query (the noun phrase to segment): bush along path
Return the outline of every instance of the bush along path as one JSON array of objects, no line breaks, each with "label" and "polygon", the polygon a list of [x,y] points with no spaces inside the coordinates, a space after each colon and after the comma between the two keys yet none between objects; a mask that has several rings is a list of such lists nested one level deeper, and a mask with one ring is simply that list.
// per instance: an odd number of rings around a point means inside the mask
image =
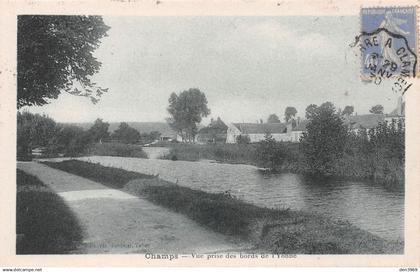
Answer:
[{"label": "bush along path", "polygon": [[227,193],[214,194],[192,189],[162,180],[157,177],[110,167],[105,167],[97,164],[75,160],[70,160],[59,162],[43,162],[47,165],[97,182],[127,192],[131,195],[142,197],[157,205],[162,206],[187,217],[217,232],[253,245],[253,252],[264,252],[292,254],[388,254],[403,253],[403,243],[383,239],[343,221],[334,221],[316,214],[311,214],[299,211],[270,209],[252,205],[239,200]]},{"label": "bush along path", "polygon": [[[88,168],[80,165],[79,171],[90,171],[89,179],[82,177],[87,175],[75,175],[58,170],[36,162],[24,162],[17,165],[18,169],[36,177],[52,190],[58,194],[74,216],[80,226],[82,237],[74,237],[78,241],[77,246],[63,253],[190,253],[236,252],[246,251],[249,245],[240,241],[205,228],[182,215],[156,205],[140,197],[113,188],[121,188],[123,180],[118,178],[122,173],[104,178],[101,184],[95,181],[95,176],[106,175],[107,172],[101,173],[101,168]],[[145,180],[153,181],[153,177],[139,174],[128,174],[129,179],[140,177]],[[59,217],[66,215],[58,209],[55,214]],[[35,240],[41,237],[36,233],[30,232]],[[43,246],[49,246],[50,241],[44,241]],[[40,209],[44,208],[45,203],[41,203]]]}]

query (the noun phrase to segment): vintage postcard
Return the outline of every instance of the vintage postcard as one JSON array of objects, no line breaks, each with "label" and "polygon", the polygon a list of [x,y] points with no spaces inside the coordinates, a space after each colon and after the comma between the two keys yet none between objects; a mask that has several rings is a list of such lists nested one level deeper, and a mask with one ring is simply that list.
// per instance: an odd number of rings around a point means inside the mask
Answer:
[{"label": "vintage postcard", "polygon": [[387,266],[415,272],[420,264],[419,173],[420,94],[419,85],[419,2],[415,1],[229,1],[112,1],[5,1],[0,4],[2,33],[0,86],[2,95],[0,132],[2,156],[0,202],[1,220],[0,267],[106,266]]}]

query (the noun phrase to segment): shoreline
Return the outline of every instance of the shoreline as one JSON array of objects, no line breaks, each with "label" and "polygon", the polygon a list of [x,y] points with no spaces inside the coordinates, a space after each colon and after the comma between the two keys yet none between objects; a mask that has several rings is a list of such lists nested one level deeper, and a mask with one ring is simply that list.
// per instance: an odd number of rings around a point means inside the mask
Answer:
[{"label": "shoreline", "polygon": [[286,209],[281,210],[259,207],[242,201],[227,193],[209,193],[177,185],[159,178],[138,173],[81,161],[73,160],[56,163],[50,162],[44,162],[45,165],[75,174],[146,199],[151,202],[187,216],[200,224],[220,233],[251,242],[259,249],[275,253],[306,254],[403,254],[404,242],[380,238],[345,221],[330,219],[315,213],[311,213]]},{"label": "shoreline", "polygon": [[[404,189],[405,185],[404,179],[404,175],[398,177],[393,179],[382,173],[373,172],[369,174],[365,172],[365,169],[354,170],[358,166],[354,165],[341,165],[337,166],[336,174],[327,175],[312,173],[299,158],[300,154],[296,150],[292,151],[294,159],[286,159],[282,165],[277,169],[267,171],[267,174],[286,173],[290,173],[321,178],[354,179],[365,182],[382,185],[387,188],[393,188]],[[237,164],[250,165],[259,168],[264,168],[261,164],[254,156],[254,154],[249,154],[254,152],[255,144],[245,145],[248,154],[232,154],[232,157],[228,159],[218,156],[217,149],[230,149],[229,145],[222,144],[220,145],[196,145],[179,144],[167,146],[169,149],[169,154],[161,156],[160,159],[169,160],[189,161],[191,162],[205,160],[214,163],[230,164],[234,165]],[[348,170],[353,170],[353,174],[347,174],[343,175],[343,173],[352,173]],[[296,145],[293,144],[291,150],[296,149]],[[237,147],[234,147],[232,153],[236,152]]]}]

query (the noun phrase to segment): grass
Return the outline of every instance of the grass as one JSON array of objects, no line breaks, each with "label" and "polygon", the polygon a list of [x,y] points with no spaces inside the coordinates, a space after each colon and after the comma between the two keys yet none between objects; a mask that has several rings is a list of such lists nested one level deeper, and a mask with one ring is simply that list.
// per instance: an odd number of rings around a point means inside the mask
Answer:
[{"label": "grass", "polygon": [[82,237],[82,230],[76,218],[61,198],[47,187],[38,179],[17,169],[17,197],[16,220],[16,231],[17,235],[16,250],[16,254],[61,254],[68,253],[76,248],[81,241]]},{"label": "grass", "polygon": [[160,179],[156,177],[75,160],[60,162],[45,162],[49,166],[100,182],[105,185],[123,190],[132,194],[143,197],[154,203],[184,215],[215,231],[241,239],[252,242],[258,250],[281,254],[391,254],[403,252],[403,242],[388,241],[356,227],[346,222],[332,220],[316,214],[311,214],[299,211],[272,209],[259,207],[245,202],[238,199],[228,193],[209,193],[177,185]]},{"label": "grass", "polygon": [[60,162],[47,162],[49,161],[41,162],[48,166],[54,168],[74,174],[79,176],[84,177],[102,184],[109,187],[119,189],[123,188],[130,180],[137,179],[149,179],[155,176],[143,174],[135,172],[122,170],[122,169],[106,167],[102,166],[99,164],[88,163],[76,160],[67,160]]},{"label": "grass", "polygon": [[96,143],[91,146],[88,150],[86,155],[107,156],[132,157],[141,158],[147,158],[147,154],[143,150],[141,146],[136,145],[113,142],[111,143]]},{"label": "grass", "polygon": [[220,162],[250,164],[255,165],[258,163],[256,159],[256,145],[252,144],[236,145],[238,144],[206,144],[202,145],[194,144],[184,144],[180,143],[171,145],[171,148],[169,154],[164,156],[163,159],[181,160],[190,161],[197,161],[203,159],[211,160],[215,160]]}]

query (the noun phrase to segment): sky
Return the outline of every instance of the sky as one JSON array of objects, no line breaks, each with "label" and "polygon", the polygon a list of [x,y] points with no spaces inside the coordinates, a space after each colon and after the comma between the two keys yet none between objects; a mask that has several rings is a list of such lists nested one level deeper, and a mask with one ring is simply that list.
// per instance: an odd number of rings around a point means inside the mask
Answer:
[{"label": "sky", "polygon": [[349,45],[359,31],[359,18],[355,16],[334,17],[330,16],[320,17],[298,16],[292,17],[104,17],[104,21],[111,28],[94,54],[102,64],[100,71],[91,78],[100,86],[110,89],[95,106],[89,99],[64,93],[47,105],[27,108],[30,112],[46,114],[59,122],[93,122],[97,117],[109,122],[134,121],[145,122],[164,121],[168,114],[166,110],[170,94],[197,87],[205,93],[211,113],[203,122],[219,117],[226,122],[256,122],[261,119],[266,120],[269,114],[274,113],[283,119],[286,106],[296,107],[299,117],[304,117],[306,106],[330,101],[341,108],[351,104],[358,114],[366,114],[373,105],[382,104],[388,113],[396,107],[397,95],[391,91],[390,82],[380,86],[360,81],[360,58]]}]

